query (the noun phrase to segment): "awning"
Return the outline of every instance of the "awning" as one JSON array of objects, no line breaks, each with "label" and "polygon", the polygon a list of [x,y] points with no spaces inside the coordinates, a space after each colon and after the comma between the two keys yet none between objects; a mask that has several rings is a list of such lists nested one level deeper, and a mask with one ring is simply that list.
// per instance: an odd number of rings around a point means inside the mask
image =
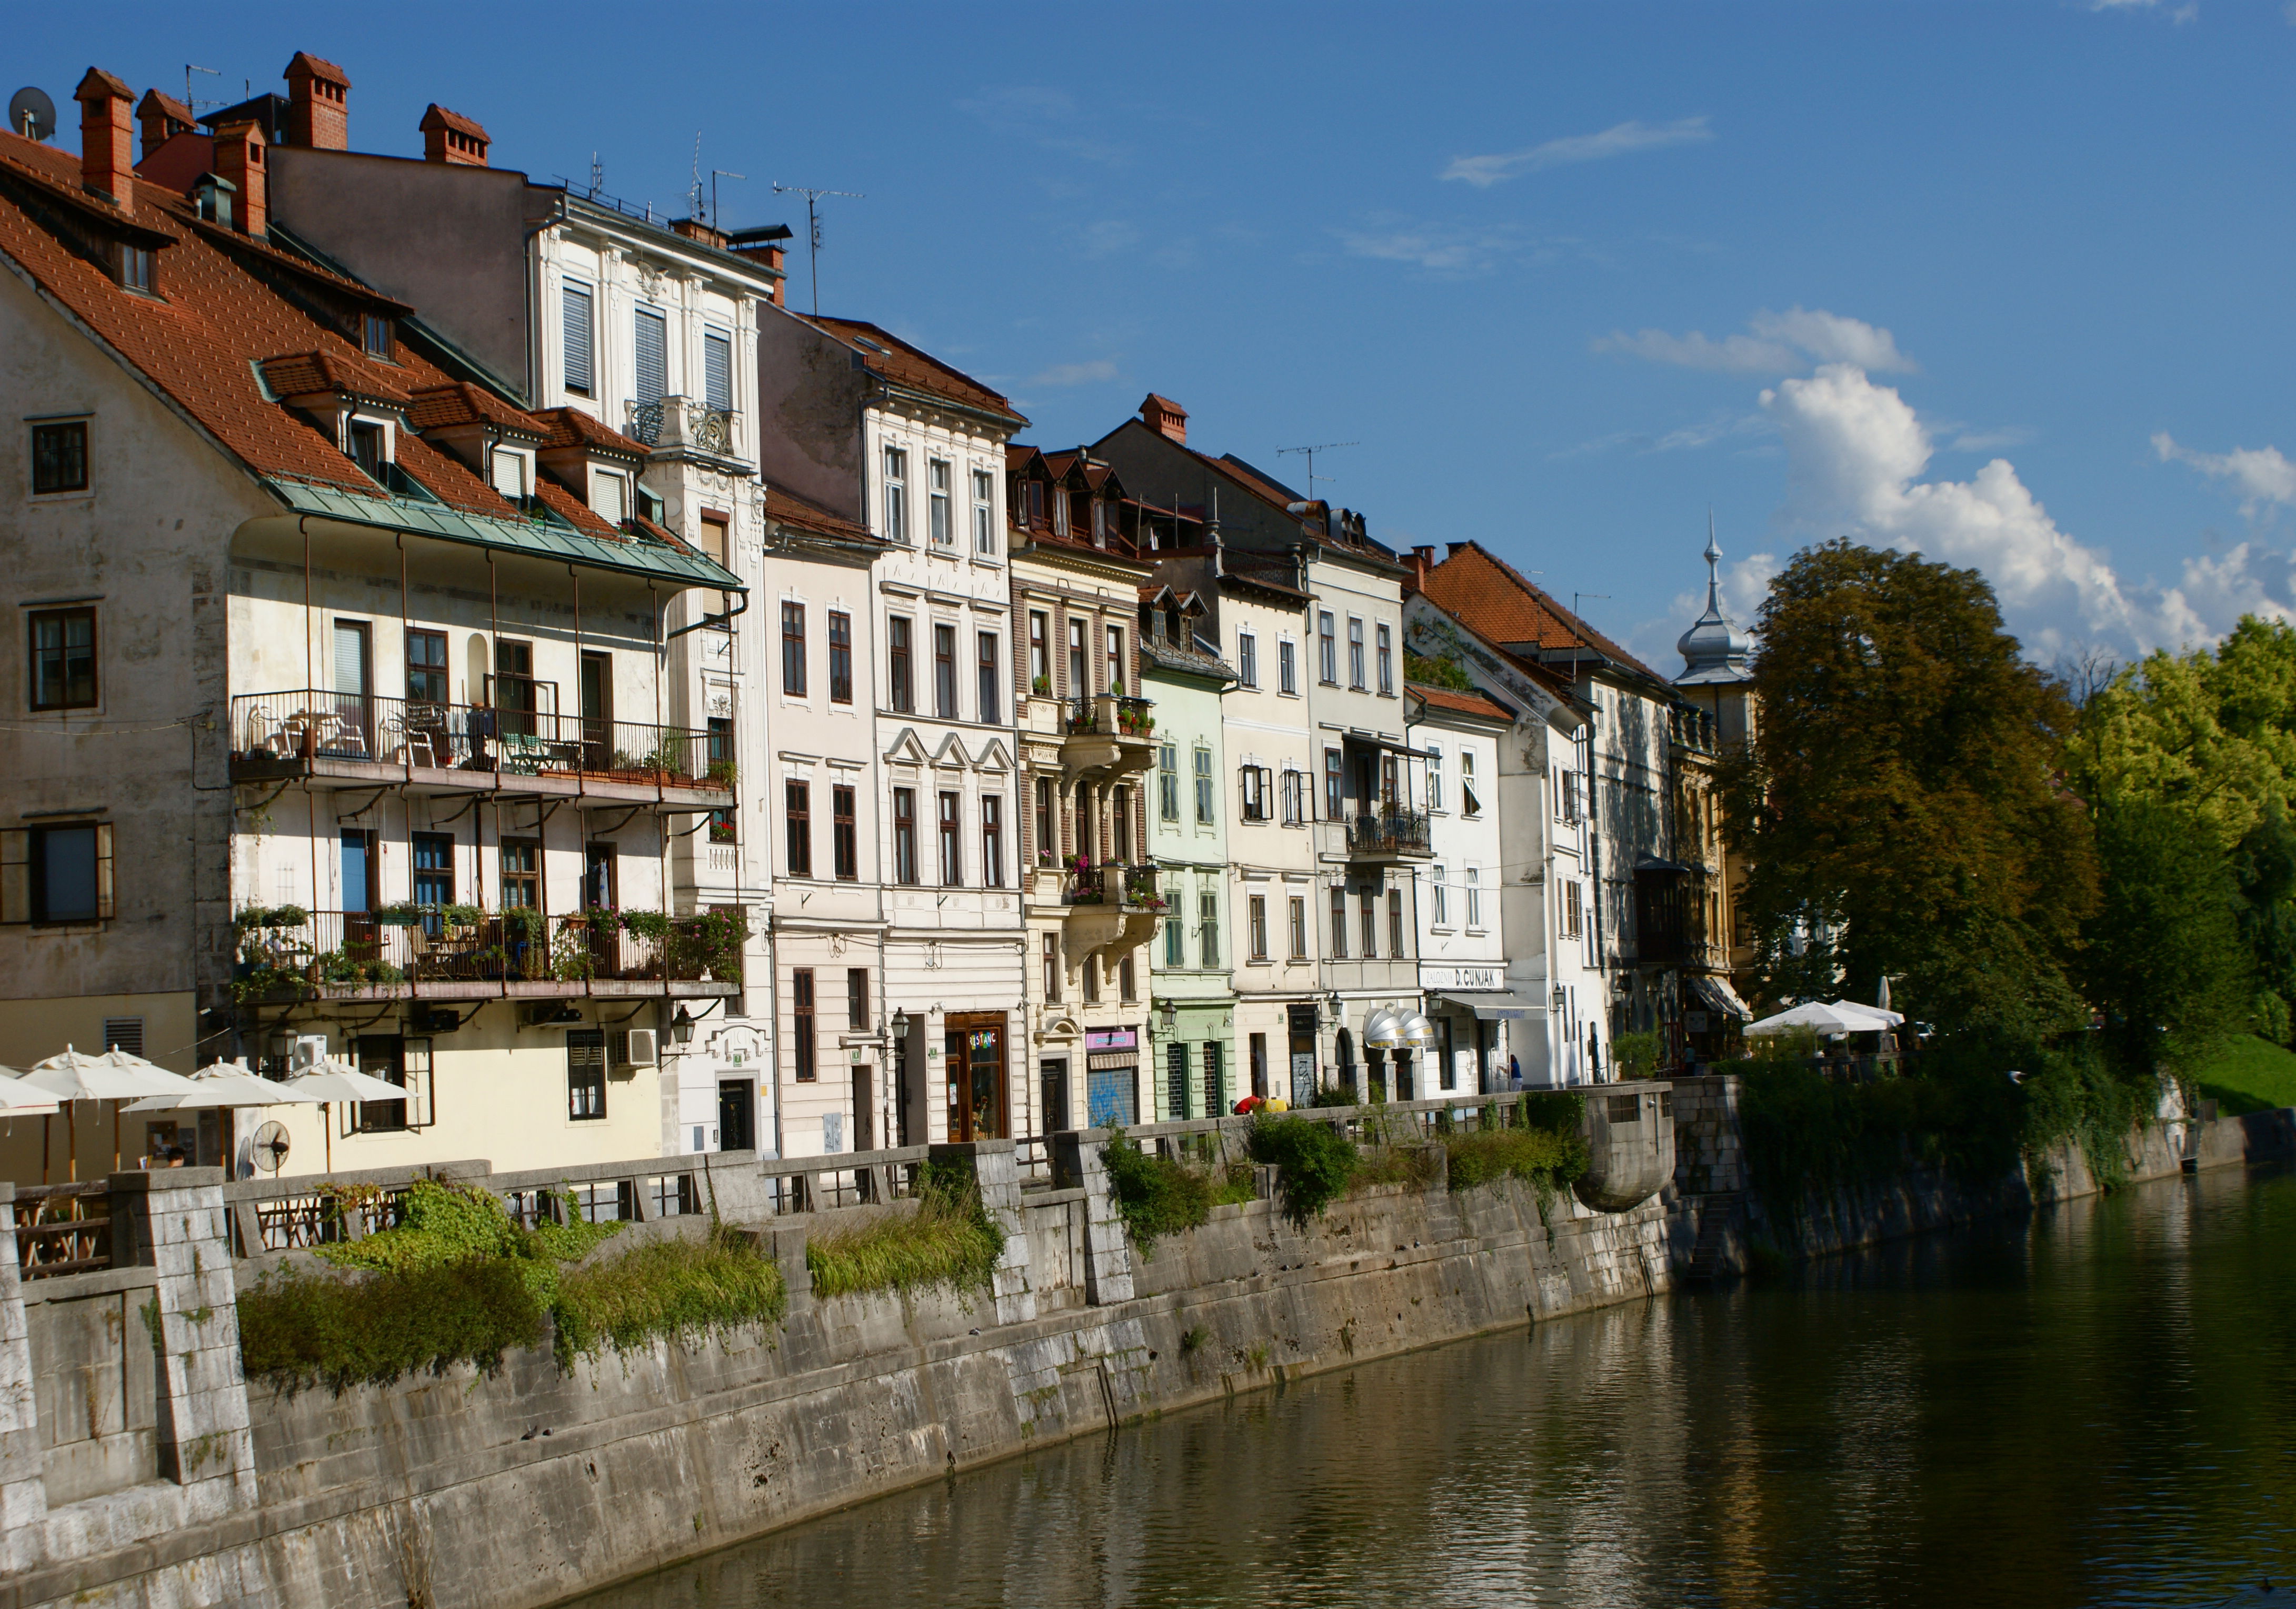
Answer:
[{"label": "awning", "polygon": [[1735,992],[1726,979],[1693,974],[1688,978],[1693,994],[1710,1010],[1723,1014],[1742,1022],[1751,1021],[1753,1014],[1751,1009]]},{"label": "awning", "polygon": [[1439,992],[1432,997],[1467,1009],[1483,1020],[1522,1019],[1544,1014],[1545,1006],[1541,997],[1535,994],[1502,990],[1498,991]]}]

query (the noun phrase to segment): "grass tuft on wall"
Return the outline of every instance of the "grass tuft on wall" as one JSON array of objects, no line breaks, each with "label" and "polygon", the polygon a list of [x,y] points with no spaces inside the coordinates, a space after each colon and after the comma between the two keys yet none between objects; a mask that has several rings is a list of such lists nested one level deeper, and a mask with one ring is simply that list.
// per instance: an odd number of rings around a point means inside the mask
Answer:
[{"label": "grass tuft on wall", "polygon": [[806,1255],[815,1296],[821,1299],[890,1288],[906,1294],[940,1286],[961,1292],[987,1292],[1005,1244],[1005,1232],[986,1211],[972,1170],[961,1164],[929,1164],[919,1181],[915,1211],[881,1218],[869,1224],[808,1241]]}]

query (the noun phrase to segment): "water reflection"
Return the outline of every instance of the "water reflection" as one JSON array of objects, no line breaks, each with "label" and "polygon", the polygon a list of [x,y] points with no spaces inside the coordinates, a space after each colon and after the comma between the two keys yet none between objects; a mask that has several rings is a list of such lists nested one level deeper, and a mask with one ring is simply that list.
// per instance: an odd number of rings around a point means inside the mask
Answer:
[{"label": "water reflection", "polygon": [[585,1601],[587,1609],[761,1609],[767,1605],[2194,1605],[2218,1602],[2242,1582],[2296,1572],[2296,1477],[2286,1433],[2296,1399],[2296,1178],[2219,1173],[1825,1263],[1785,1284],[1637,1304],[1386,1361],[993,1467],[863,1506]]}]

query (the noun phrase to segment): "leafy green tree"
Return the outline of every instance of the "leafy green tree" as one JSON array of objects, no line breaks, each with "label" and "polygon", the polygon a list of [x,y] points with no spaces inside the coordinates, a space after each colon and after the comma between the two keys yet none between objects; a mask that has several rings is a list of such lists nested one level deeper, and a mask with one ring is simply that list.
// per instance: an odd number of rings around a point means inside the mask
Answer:
[{"label": "leafy green tree", "polygon": [[2156,800],[2128,798],[2099,808],[2095,824],[2103,894],[2081,954],[2080,974],[2089,998],[2105,1014],[2104,1034],[2114,1062],[2131,1072],[2193,1068],[2248,1022],[2253,1004],[2251,955],[2242,932],[2243,893],[2229,859],[2202,817]]},{"label": "leafy green tree", "polygon": [[2244,836],[2230,861],[2241,891],[2240,928],[2254,974],[2256,992],[2251,1007],[2255,1031],[2284,1045],[2292,1038],[2292,1017],[2296,1017],[2296,825],[2284,804],[2269,800],[2257,825]]},{"label": "leafy green tree", "polygon": [[1406,677],[1408,681],[1464,692],[1475,691],[1475,685],[1456,657],[1424,656],[1406,649],[1405,656]]},{"label": "leafy green tree", "polygon": [[1771,1000],[1816,992],[1787,973],[1796,935],[1814,915],[1841,924],[1831,938],[1842,986],[1866,998],[1884,973],[1895,978],[1893,1001],[1943,1030],[2028,1044],[2081,1020],[2068,965],[2097,894],[2093,836],[2084,804],[2059,784],[2055,771],[2072,713],[2059,685],[2023,659],[2018,641],[2003,628],[1993,590],[1979,573],[1841,539],[1803,551],[1775,579],[1760,615],[1761,644],[1752,666],[1759,716],[1751,744],[1725,768],[1727,826],[1751,863],[1740,908],[1772,971],[1761,984]]}]

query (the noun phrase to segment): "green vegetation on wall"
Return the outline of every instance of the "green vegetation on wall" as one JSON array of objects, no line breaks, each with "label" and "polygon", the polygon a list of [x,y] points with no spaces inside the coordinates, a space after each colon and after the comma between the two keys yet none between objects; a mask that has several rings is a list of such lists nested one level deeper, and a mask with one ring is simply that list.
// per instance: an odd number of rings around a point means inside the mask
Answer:
[{"label": "green vegetation on wall", "polygon": [[961,1292],[987,1292],[1005,1244],[1005,1231],[986,1212],[973,1170],[964,1163],[929,1163],[920,1175],[914,1210],[890,1213],[863,1226],[808,1241],[806,1254],[814,1295],[822,1299],[888,1288],[907,1294],[936,1286]]},{"label": "green vegetation on wall", "polygon": [[1256,1197],[1250,1163],[1238,1162],[1215,1169],[1195,1169],[1172,1158],[1145,1152],[1117,1129],[1103,1153],[1111,1195],[1130,1238],[1144,1257],[1152,1257],[1157,1238],[1200,1227],[1208,1221],[1213,1206],[1250,1201]]}]

